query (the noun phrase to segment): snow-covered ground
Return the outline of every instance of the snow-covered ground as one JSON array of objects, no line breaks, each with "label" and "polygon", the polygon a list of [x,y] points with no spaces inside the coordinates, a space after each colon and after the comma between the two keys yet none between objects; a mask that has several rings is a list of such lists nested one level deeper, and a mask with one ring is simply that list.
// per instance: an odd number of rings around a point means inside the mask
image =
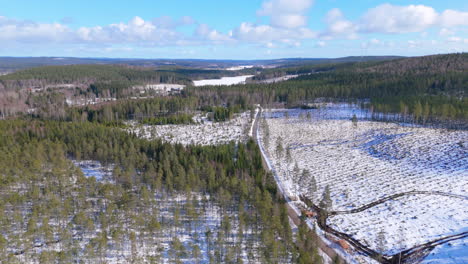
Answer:
[{"label": "snow-covered ground", "polygon": [[[329,104],[319,109],[305,110],[275,110],[265,113],[267,126],[269,131],[268,144],[262,140],[269,158],[287,193],[299,194],[304,193],[318,205],[327,184],[330,188],[332,201],[331,211],[344,211],[354,209],[388,196],[409,191],[435,191],[458,195],[458,197],[450,197],[437,194],[428,194],[406,195],[357,213],[349,214],[340,214],[329,218],[329,224],[336,229],[347,233],[375,250],[383,232],[383,253],[389,254],[445,236],[468,231],[468,132],[410,126],[403,124],[376,122],[359,120],[356,124],[350,120],[354,113],[358,118],[367,116],[367,112],[345,104]],[[317,181],[317,191],[311,194],[309,186],[311,177],[302,182],[294,169],[296,162],[300,172],[307,168]],[[452,245],[457,246],[468,252],[466,240],[451,241]],[[446,251],[441,247],[432,258],[436,259]],[[285,151],[276,152],[279,141]],[[290,153],[290,158],[285,154],[288,148]]]},{"label": "snow-covered ground", "polygon": [[242,75],[244,76],[227,77],[223,77],[220,79],[213,79],[199,80],[193,81],[195,87],[196,86],[217,85],[228,85],[241,84],[245,83],[246,79],[253,76],[254,75]]},{"label": "snow-covered ground", "polygon": [[226,70],[231,71],[237,71],[239,70],[252,68],[255,66],[251,65],[238,65],[240,66],[235,66],[227,68],[226,69]]},{"label": "snow-covered ground", "polygon": [[197,124],[183,125],[140,125],[132,124],[128,131],[136,134],[144,138],[151,139],[159,138],[166,142],[173,143],[179,143],[185,145],[191,144],[204,145],[211,145],[226,144],[232,141],[245,141],[248,137],[249,132],[252,126],[252,121],[250,118],[250,112],[245,112],[238,115],[234,118],[228,121],[222,122],[212,122],[201,116],[196,116],[194,119]]},{"label": "snow-covered ground", "polygon": [[[109,235],[106,247],[102,256],[89,254],[91,241],[102,231],[99,219],[94,218],[95,231],[83,233],[80,229],[73,228],[69,230],[73,235],[73,244],[78,250],[76,259],[80,259],[84,263],[110,263],[114,264],[135,263],[176,263],[172,252],[172,244],[175,238],[180,241],[183,247],[180,259],[181,263],[212,263],[211,259],[222,249],[232,251],[237,249],[243,263],[262,263],[259,235],[262,230],[253,224],[244,224],[240,230],[237,210],[237,205],[233,204],[229,211],[223,210],[212,197],[198,193],[191,193],[190,196],[179,194],[169,194],[162,192],[155,195],[149,208],[141,209],[147,211],[148,217],[142,222],[135,223],[136,220],[129,215],[121,215],[122,218],[127,219],[121,227],[122,231],[120,237],[116,238]],[[27,253],[16,256],[18,262],[11,263],[40,263],[37,257],[43,251],[61,251],[70,244],[63,245],[59,242],[40,246],[38,241],[37,247],[30,249]],[[153,218],[158,222],[159,227],[152,231],[147,231],[146,226]],[[93,207],[89,209],[99,216],[99,211],[106,209]],[[135,242],[131,242],[128,234],[133,232],[136,236]],[[229,228],[223,228],[224,220],[229,220]],[[15,250],[14,245],[8,245],[7,250],[11,251]],[[195,246],[199,249],[199,256],[195,258]],[[51,221],[51,225],[58,224]]]},{"label": "snow-covered ground", "polygon": [[79,161],[75,160],[72,160],[73,164],[81,169],[82,172],[85,177],[95,177],[97,181],[111,181],[112,179],[112,174],[114,167],[114,165],[103,166],[99,161],[91,160],[83,160]]},{"label": "snow-covered ground", "polygon": [[287,75],[279,77],[278,77],[267,79],[260,81],[260,83],[273,83],[285,81],[290,79],[298,77],[300,75]]}]

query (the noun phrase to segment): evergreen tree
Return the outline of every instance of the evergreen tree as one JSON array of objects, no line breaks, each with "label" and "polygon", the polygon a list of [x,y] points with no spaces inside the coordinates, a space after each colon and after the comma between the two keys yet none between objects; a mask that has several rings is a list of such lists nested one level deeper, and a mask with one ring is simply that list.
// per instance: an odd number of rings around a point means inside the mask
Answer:
[{"label": "evergreen tree", "polygon": [[320,208],[321,208],[327,211],[332,207],[332,202],[330,193],[330,189],[329,185],[327,185],[324,190],[323,195],[322,193],[322,198],[319,204]]}]

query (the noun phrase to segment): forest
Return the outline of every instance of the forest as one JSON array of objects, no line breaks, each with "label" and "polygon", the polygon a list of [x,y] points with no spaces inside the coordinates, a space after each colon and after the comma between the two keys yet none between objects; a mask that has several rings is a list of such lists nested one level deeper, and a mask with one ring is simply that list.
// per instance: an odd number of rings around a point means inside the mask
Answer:
[{"label": "forest", "polygon": [[[67,107],[58,89],[42,94],[22,94],[2,99],[4,106],[0,108],[2,115],[11,112],[8,107],[15,108],[21,103],[12,103],[26,97],[24,109],[28,105],[38,110],[37,115],[49,118],[86,119],[90,120],[105,119],[109,121],[114,119],[155,118],[166,112],[173,113],[180,111],[185,113],[215,106],[231,107],[238,106],[242,109],[248,109],[253,104],[270,105],[284,105],[288,107],[295,107],[319,100],[371,100],[367,106],[378,112],[399,114],[403,116],[412,116],[415,122],[434,122],[450,120],[466,120],[468,116],[468,103],[465,95],[468,91],[468,54],[462,53],[409,58],[401,58],[384,61],[373,61],[368,58],[359,63],[355,61],[329,64],[313,64],[262,70],[252,78],[253,82],[245,85],[193,87],[189,85],[180,95],[168,99],[160,96],[134,101],[127,99],[133,94],[128,92],[128,88],[137,83],[165,82],[189,84],[193,78],[212,76],[231,71],[223,71],[168,67],[158,71],[133,67],[98,65],[51,66],[29,69],[0,77],[0,83],[7,85],[25,85],[31,81],[59,83],[70,83],[76,80],[85,80],[86,85],[74,96],[95,97],[116,97],[123,102],[111,107],[112,116],[102,113],[108,108],[107,104],[84,108]],[[286,81],[266,84],[256,83],[254,81],[289,74],[299,74],[299,77]],[[256,71],[260,69],[247,69],[245,71]],[[88,113],[88,117],[83,117],[83,112]]]},{"label": "forest", "polygon": [[[395,113],[421,124],[457,119],[466,125],[468,118],[468,101],[465,96],[468,91],[468,54],[451,54],[417,58],[403,58],[386,61],[371,61],[305,65],[266,70],[256,76],[257,80],[289,74],[305,74],[287,81],[267,84],[251,83],[243,85],[192,87],[190,78],[220,75],[223,71],[210,71],[170,69],[158,71],[134,66],[85,65],[51,66],[28,69],[0,77],[0,227],[0,262],[20,263],[27,259],[48,263],[57,262],[66,263],[82,261],[86,263],[103,262],[107,255],[127,254],[129,262],[147,261],[157,263],[163,258],[170,258],[173,263],[181,263],[184,259],[201,260],[200,248],[182,243],[175,234],[184,228],[195,230],[201,227],[184,218],[197,219],[208,214],[204,208],[219,208],[220,227],[216,234],[203,234],[210,263],[240,263],[247,242],[256,251],[247,254],[257,261],[269,263],[320,263],[315,236],[302,224],[294,236],[290,226],[285,202],[279,194],[273,176],[264,169],[259,148],[251,138],[248,142],[208,146],[170,144],[157,140],[146,140],[124,131],[125,121],[134,120],[146,125],[191,124],[195,113],[207,114],[214,123],[229,120],[237,113],[253,109],[257,103],[265,107],[305,107],[318,100],[369,101],[364,106],[383,113]],[[115,100],[89,105],[68,106],[65,93],[58,89],[35,94],[27,92],[15,94],[15,90],[28,85],[77,84],[83,96],[103,97],[116,96]],[[187,88],[177,94],[134,99],[124,92],[131,85],[161,82],[187,84]],[[93,160],[112,168],[112,178],[106,182],[85,176],[73,161]],[[161,246],[153,237],[171,229],[169,249],[139,253],[137,247],[148,248]],[[22,100],[37,111],[8,116],[10,106]],[[182,194],[187,203],[175,202],[169,218],[157,204],[175,200]],[[207,202],[193,197],[209,197]],[[189,233],[196,237],[202,233]],[[37,248],[47,248],[38,253]]]},{"label": "forest", "polygon": [[[303,75],[287,81],[268,84],[251,84],[232,86],[228,88],[216,86],[188,88],[186,94],[199,98],[202,104],[225,104],[231,102],[241,102],[248,104],[274,105],[280,103],[289,107],[293,107],[319,99],[327,98],[331,100],[370,100],[370,105],[377,111],[388,113],[399,113],[407,115],[416,115],[415,122],[432,119],[436,120],[453,119],[464,120],[468,119],[468,101],[465,96],[468,91],[468,54],[464,53],[402,59],[381,62],[348,63],[336,66],[328,65],[327,71]],[[286,69],[272,70],[270,74],[277,76],[293,73],[299,73],[300,68],[292,68],[290,72]],[[321,66],[310,66],[309,70],[326,69]]]},{"label": "forest", "polygon": [[[118,129],[93,123],[80,123],[29,120],[0,121],[0,150],[2,154],[0,161],[0,224],[3,231],[0,237],[0,259],[10,263],[19,262],[23,257],[50,262],[73,262],[77,260],[96,261],[116,246],[117,241],[135,241],[135,234],[145,241],[151,237],[151,233],[165,228],[156,209],[155,195],[163,193],[206,193],[219,203],[229,221],[229,215],[234,213],[241,218],[239,229],[252,229],[257,240],[261,242],[260,258],[265,262],[282,263],[311,256],[311,252],[305,252],[304,245],[299,247],[292,243],[292,235],[283,199],[279,197],[273,177],[264,170],[257,145],[251,140],[245,144],[204,147],[174,145],[139,139]],[[70,159],[99,161],[104,164],[115,164],[112,182],[99,182],[95,179],[86,177],[71,163]],[[226,262],[238,263],[239,253],[227,255],[226,243],[219,241],[211,250],[213,263]],[[39,245],[59,244],[62,250],[45,250],[38,254],[34,254],[33,248]],[[174,260],[178,263],[183,255],[174,254]],[[310,247],[311,239],[303,237],[304,242]],[[136,252],[132,261],[138,261]]]}]

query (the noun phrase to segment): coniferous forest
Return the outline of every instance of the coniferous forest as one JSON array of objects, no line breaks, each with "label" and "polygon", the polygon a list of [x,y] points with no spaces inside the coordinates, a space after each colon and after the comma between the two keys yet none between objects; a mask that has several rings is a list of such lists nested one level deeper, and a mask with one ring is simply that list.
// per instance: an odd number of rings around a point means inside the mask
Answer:
[{"label": "coniferous forest", "polygon": [[[147,139],[125,130],[130,121],[143,125],[157,126],[172,124],[194,124],[196,115],[207,116],[206,122],[220,123],[230,121],[240,113],[249,111],[253,122],[256,107],[306,107],[316,101],[344,101],[357,102],[377,113],[393,114],[406,121],[423,125],[439,124],[466,130],[468,118],[468,53],[377,61],[300,65],[286,65],[272,69],[252,68],[237,74],[256,74],[245,84],[226,86],[194,86],[192,80],[222,75],[223,71],[179,67],[158,69],[121,65],[84,65],[50,66],[22,70],[0,77],[0,231],[0,263],[103,263],[111,257],[134,263],[185,263],[322,263],[317,248],[317,237],[302,222],[293,232],[288,215],[288,209],[271,173],[267,171],[257,144],[252,138],[244,141],[208,146],[192,144],[170,144],[159,139]],[[134,90],[135,86],[153,85],[161,83],[187,85],[183,90],[162,95]],[[84,161],[97,162],[110,171],[105,180],[85,176],[78,164]],[[265,79],[297,73],[298,77],[282,82],[262,83]],[[94,102],[74,105],[66,102],[71,98],[93,98]]]}]

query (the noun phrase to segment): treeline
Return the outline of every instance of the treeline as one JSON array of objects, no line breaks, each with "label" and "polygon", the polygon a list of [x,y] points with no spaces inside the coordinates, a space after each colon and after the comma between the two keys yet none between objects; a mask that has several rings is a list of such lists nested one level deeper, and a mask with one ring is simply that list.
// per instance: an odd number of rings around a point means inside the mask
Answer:
[{"label": "treeline", "polygon": [[[159,218],[153,209],[150,197],[161,192],[197,192],[208,193],[219,202],[228,206],[237,205],[244,220],[251,226],[256,226],[262,257],[265,262],[286,263],[302,256],[292,242],[292,235],[284,201],[280,199],[272,176],[263,169],[259,149],[253,140],[245,144],[204,147],[195,146],[185,147],[140,139],[121,130],[92,123],[77,123],[46,121],[0,121],[0,197],[0,225],[3,231],[0,237],[0,257],[7,262],[15,262],[15,255],[29,254],[33,257],[39,257],[30,248],[38,241],[62,244],[58,251],[51,251],[44,257],[50,261],[72,262],[77,259],[86,259],[92,262],[103,258],[107,249],[118,246],[114,241],[135,241],[135,232],[142,235],[157,232]],[[104,164],[115,164],[112,183],[102,183],[83,176],[70,162],[67,157],[79,160],[97,160]],[[79,244],[80,238],[94,236],[85,247]],[[150,214],[156,217],[143,222]],[[12,252],[11,247],[20,250]],[[219,260],[224,261],[222,254]]]},{"label": "treeline", "polygon": [[198,111],[207,112],[212,121],[219,122],[230,120],[234,114],[249,109],[247,104],[241,105],[228,103],[227,106],[212,106],[204,104],[200,98],[180,95],[182,96],[157,97],[149,99],[137,100],[124,100],[100,105],[81,107],[68,107],[66,111],[66,115],[57,119],[76,122],[96,122],[105,124],[118,123],[128,120],[135,120],[145,124],[161,125],[166,124],[187,124],[192,122],[193,112]]},{"label": "treeline", "polygon": [[0,81],[15,80],[42,80],[52,84],[56,83],[61,84],[73,83],[85,80],[91,80],[94,82],[119,81],[162,83],[173,83],[177,81],[182,81],[189,84],[190,80],[181,75],[167,71],[159,71],[149,68],[150,69],[118,65],[65,65],[63,66],[46,66],[28,69],[16,72],[8,75],[0,76]]},{"label": "treeline", "polygon": [[209,116],[208,114],[209,119],[213,121],[218,122],[226,121],[231,119],[235,113],[239,113],[243,110],[247,110],[246,109],[241,107],[241,105],[233,105],[227,104],[229,105],[225,107],[223,106],[209,106],[209,105],[200,107],[202,108],[200,109],[205,112],[209,112]]},{"label": "treeline", "polygon": [[71,107],[67,108],[67,117],[65,120],[77,122],[82,122],[86,121],[103,123],[110,122],[114,122],[128,120],[140,120],[156,118],[162,118],[170,116],[174,116],[179,113],[188,114],[198,108],[197,98],[180,96],[173,96],[171,97],[158,97],[149,99],[135,100],[128,99],[100,105],[81,107]]},{"label": "treeline", "polygon": [[[127,98],[136,93],[133,89],[135,86],[148,84],[171,83],[190,85],[193,82],[185,76],[175,72],[165,71],[158,71],[151,68],[142,68],[118,65],[68,65],[64,66],[47,66],[23,70],[8,75],[0,76],[0,90],[19,91],[26,88],[31,91],[39,90],[42,92],[49,90],[53,90],[64,93],[71,88],[75,88],[80,90],[79,98],[102,97]],[[65,85],[70,85],[73,87],[60,87]]]},{"label": "treeline", "polygon": [[468,120],[468,98],[464,97],[461,98],[452,96],[410,96],[408,97],[396,97],[374,98],[371,105],[375,111],[385,113],[398,113],[401,120],[409,121],[410,117],[414,123],[426,124],[428,122],[452,122],[455,120]]},{"label": "treeline", "polygon": [[280,68],[275,68],[262,70],[261,72],[252,77],[247,81],[252,82],[260,81],[268,79],[280,77],[288,75],[299,75],[316,73],[321,72],[335,70],[344,67],[349,64],[321,64],[317,65],[303,65],[294,67]]}]

